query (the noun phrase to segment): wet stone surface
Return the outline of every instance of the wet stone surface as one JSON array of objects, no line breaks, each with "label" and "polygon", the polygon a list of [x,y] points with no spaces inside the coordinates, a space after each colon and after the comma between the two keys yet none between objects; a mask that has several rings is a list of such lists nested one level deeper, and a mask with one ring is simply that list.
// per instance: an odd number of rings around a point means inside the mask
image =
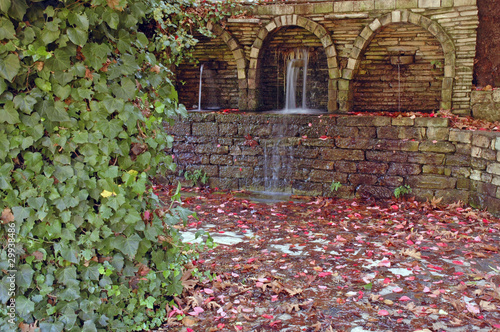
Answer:
[{"label": "wet stone surface", "polygon": [[209,231],[218,247],[201,253],[195,267],[202,271],[210,271],[215,277],[211,280],[192,279],[187,272],[185,292],[176,299],[182,314],[171,314],[161,331],[394,331],[495,331],[500,328],[500,260],[499,251],[500,220],[486,213],[459,205],[437,206],[436,202],[420,203],[413,201],[366,201],[323,198],[289,197],[289,201],[276,202],[270,199],[257,201],[227,193],[192,193],[184,199],[183,206],[195,211],[199,219],[192,219],[180,230],[185,241],[193,241],[193,235],[200,229]]}]

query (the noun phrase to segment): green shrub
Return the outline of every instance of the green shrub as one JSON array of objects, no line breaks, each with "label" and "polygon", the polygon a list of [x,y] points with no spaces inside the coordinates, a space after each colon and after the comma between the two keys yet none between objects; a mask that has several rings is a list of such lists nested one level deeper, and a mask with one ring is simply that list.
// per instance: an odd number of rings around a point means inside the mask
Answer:
[{"label": "green shrub", "polygon": [[[169,66],[179,60],[196,42],[188,32],[190,27],[177,25],[187,21],[183,9],[191,5],[189,1],[131,0],[34,1],[18,0],[0,0],[0,199],[1,227],[0,270],[16,270],[15,316],[10,323],[6,304],[11,302],[9,274],[3,272],[0,287],[0,331],[15,330],[17,325],[34,323],[44,331],[142,330],[157,326],[164,320],[167,305],[174,295],[182,292],[182,266],[194,256],[192,248],[181,243],[179,233],[171,226],[187,218],[191,213],[177,206],[163,207],[151,185],[152,177],[166,169],[174,170],[175,166],[163,150],[171,144],[172,138],[164,134],[161,123],[186,112],[177,102],[177,94],[172,84]],[[162,26],[161,33],[155,33],[157,24]]]}]

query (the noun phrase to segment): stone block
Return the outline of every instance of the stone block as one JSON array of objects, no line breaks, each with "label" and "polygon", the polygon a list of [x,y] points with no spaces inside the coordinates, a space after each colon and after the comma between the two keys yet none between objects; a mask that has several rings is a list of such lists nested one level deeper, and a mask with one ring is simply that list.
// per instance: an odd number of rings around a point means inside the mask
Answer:
[{"label": "stone block", "polygon": [[374,9],[375,7],[375,1],[373,0],[362,0],[360,1],[354,1],[353,4],[353,11],[358,12],[366,11],[370,11]]},{"label": "stone block", "polygon": [[389,176],[383,176],[378,179],[378,183],[376,183],[385,187],[398,187],[404,184],[404,178],[401,176],[391,176],[387,175]]},{"label": "stone block", "polygon": [[387,172],[388,175],[399,175],[403,176],[412,175],[416,175],[421,174],[422,170],[422,166],[420,165],[413,164],[407,163],[391,163]]},{"label": "stone block", "polygon": [[453,155],[447,155],[446,158],[445,165],[450,166],[470,166],[471,160],[471,156],[469,155],[455,154],[451,154]]},{"label": "stone block", "polygon": [[333,3],[334,2],[319,2],[321,3],[317,3],[313,4],[313,11],[315,14],[319,14],[330,13],[334,10]]},{"label": "stone block", "polygon": [[362,150],[371,149],[373,148],[374,141],[371,139],[362,138],[354,137],[347,137],[343,138],[341,137],[335,139],[335,143],[336,147],[343,149],[358,149]]},{"label": "stone block", "polygon": [[353,5],[353,1],[345,1],[341,2],[335,2],[334,5],[334,12],[351,12],[354,10]]},{"label": "stone block", "polygon": [[396,0],[375,0],[375,9],[382,10],[392,10],[396,8]]},{"label": "stone block", "polygon": [[248,178],[253,177],[253,169],[252,167],[242,166],[243,167],[235,166],[222,166],[220,167],[219,168],[219,176],[222,178]]},{"label": "stone block", "polygon": [[477,133],[473,133],[472,138],[472,145],[484,148],[487,148],[491,146],[492,140],[493,137],[488,136]]},{"label": "stone block", "polygon": [[472,109],[472,113],[474,118],[480,119],[492,122],[496,121],[500,121],[500,103],[486,103],[484,104],[477,104],[473,105]]},{"label": "stone block", "polygon": [[391,117],[384,117],[362,116],[343,116],[338,118],[337,123],[340,126],[354,126],[358,127],[369,126],[389,126],[391,123]]},{"label": "stone block", "polygon": [[228,155],[211,155],[210,158],[210,164],[215,165],[231,165],[233,164],[233,160],[232,156]]},{"label": "stone block", "polygon": [[407,162],[407,158],[408,156],[406,153],[398,151],[378,151],[370,150],[365,152],[367,162],[368,161],[391,162],[403,163]]},{"label": "stone block", "polygon": [[447,118],[440,118],[422,117],[419,117],[415,118],[415,126],[420,127],[448,127],[449,123],[449,119]]},{"label": "stone block", "polygon": [[487,166],[486,171],[487,172],[491,174],[498,175],[500,175],[500,163],[495,163],[497,162],[493,163],[492,163]]},{"label": "stone block", "polygon": [[219,129],[218,127],[219,135],[222,136],[231,136],[231,137],[237,134],[238,130],[238,128],[236,124],[226,123],[219,123]]},{"label": "stone block", "polygon": [[[360,36],[366,40],[371,40],[369,39],[373,36],[374,32],[371,28],[367,26],[361,31]],[[349,69],[349,66],[348,67]]]},{"label": "stone block", "polygon": [[375,32],[376,31],[382,27],[382,25],[378,19],[376,19],[371,23],[369,24],[369,28],[373,31]]},{"label": "stone block", "polygon": [[449,135],[449,139],[451,142],[470,143],[472,138],[472,133],[469,131],[451,128],[450,131]]},{"label": "stone block", "polygon": [[424,152],[446,153],[451,153],[455,152],[456,148],[455,145],[449,142],[445,141],[425,141],[421,142],[419,147],[419,151]]},{"label": "stone block", "polygon": [[409,117],[400,117],[396,118],[393,118],[392,121],[392,125],[395,126],[413,126],[414,124],[414,119],[413,119]]},{"label": "stone block", "polygon": [[454,189],[456,186],[457,179],[450,177],[446,176],[432,175],[425,175],[421,174],[423,175],[411,176],[407,179],[409,184],[412,188],[437,189]]},{"label": "stone block", "polygon": [[427,138],[430,140],[448,140],[449,138],[449,128],[437,127],[428,127],[427,130]]},{"label": "stone block", "polygon": [[458,178],[457,181],[457,186],[456,184],[457,189],[468,190],[470,189],[470,179],[462,178]]},{"label": "stone block", "polygon": [[192,126],[192,134],[195,136],[208,136],[217,137],[218,133],[218,124],[214,122],[208,122],[204,123],[193,123]]},{"label": "stone block", "polygon": [[364,151],[360,150],[351,150],[332,148],[320,148],[320,154],[321,158],[325,160],[339,160],[356,161],[365,160]]},{"label": "stone block", "polygon": [[445,159],[445,154],[437,153],[416,153],[408,156],[408,162],[410,163],[423,164],[434,164],[439,165],[444,163]]},{"label": "stone block", "polygon": [[422,140],[425,135],[426,129],[421,127],[398,127],[398,136],[397,138],[405,140],[414,139],[418,140]]},{"label": "stone block", "polygon": [[449,167],[434,165],[423,165],[422,169],[422,173],[425,174],[433,174],[449,176],[451,175],[451,168]]},{"label": "stone block", "polygon": [[401,11],[396,11],[398,10],[391,12],[392,17],[392,21],[393,23],[397,23],[401,22]]},{"label": "stone block", "polygon": [[374,185],[377,183],[378,179],[379,178],[375,175],[367,174],[350,174],[348,180],[350,185],[357,186],[361,184],[366,185]]},{"label": "stone block", "polygon": [[366,161],[362,161],[357,164],[357,167],[358,173],[367,174],[384,174],[386,173],[388,169],[388,165],[387,163],[377,162]]},{"label": "stone block", "polygon": [[355,162],[347,161],[336,161],[334,165],[335,165],[335,170],[339,172],[348,173],[355,173],[357,169],[356,164]]},{"label": "stone block", "polygon": [[378,199],[390,199],[393,195],[393,190],[390,189],[385,187],[379,186],[360,185],[356,190],[356,196],[359,197],[364,197],[369,196]]},{"label": "stone block", "polygon": [[404,9],[417,8],[418,4],[418,0],[396,0],[396,8],[400,9]]},{"label": "stone block", "polygon": [[230,147],[221,145],[215,144],[200,144],[195,147],[195,151],[196,153],[209,154],[228,154],[229,152],[229,148]]},{"label": "stone block", "polygon": [[399,128],[397,127],[388,126],[386,127],[378,127],[377,130],[377,138],[386,139],[397,139],[399,135]]},{"label": "stone block", "polygon": [[418,0],[418,7],[421,8],[435,8],[440,6],[441,4],[441,0]]},{"label": "stone block", "polygon": [[456,7],[461,6],[476,6],[476,0],[454,0],[454,4]]},{"label": "stone block", "polygon": [[470,202],[469,201],[469,192],[466,190],[461,190],[455,189],[449,190],[436,190],[434,195],[435,197],[442,198],[441,203],[442,204],[449,204],[460,201],[466,203]]}]

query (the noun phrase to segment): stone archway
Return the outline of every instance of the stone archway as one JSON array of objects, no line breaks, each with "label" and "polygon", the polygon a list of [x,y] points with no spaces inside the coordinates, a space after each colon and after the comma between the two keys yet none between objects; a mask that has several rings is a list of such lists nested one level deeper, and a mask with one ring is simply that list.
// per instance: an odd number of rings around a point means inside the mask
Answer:
[{"label": "stone archway", "polygon": [[218,37],[220,37],[227,46],[232,53],[236,62],[239,93],[239,109],[243,110],[247,110],[247,90],[248,86],[247,75],[247,61],[245,57],[245,53],[243,48],[237,39],[233,36],[227,31],[223,29],[220,25],[209,22],[207,25],[207,29],[214,33]]},{"label": "stone archway", "polygon": [[248,108],[251,110],[257,110],[260,101],[259,80],[260,59],[264,46],[264,42],[270,33],[272,33],[282,27],[293,26],[301,27],[315,35],[319,39],[327,57],[328,79],[328,111],[332,112],[338,110],[337,101],[337,82],[339,75],[337,57],[337,53],[331,37],[323,26],[309,19],[296,15],[283,15],[274,18],[264,27],[258,32],[257,37],[252,46],[250,52],[248,75]]},{"label": "stone archway", "polygon": [[444,55],[444,76],[441,89],[441,100],[440,107],[443,109],[451,109],[452,105],[452,98],[453,82],[455,74],[455,62],[456,56],[454,43],[439,24],[424,16],[407,10],[396,10],[377,18],[364,28],[356,38],[346,66],[342,71],[342,76],[339,83],[339,103],[341,111],[349,111],[352,106],[352,90],[350,83],[359,67],[362,55],[364,51],[370,43],[376,33],[382,28],[394,23],[410,23],[421,27],[430,33],[440,42]]}]

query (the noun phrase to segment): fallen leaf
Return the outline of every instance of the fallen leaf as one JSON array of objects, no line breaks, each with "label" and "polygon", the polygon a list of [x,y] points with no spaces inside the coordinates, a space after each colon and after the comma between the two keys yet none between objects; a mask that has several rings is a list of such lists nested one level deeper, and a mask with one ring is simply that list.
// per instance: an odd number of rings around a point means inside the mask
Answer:
[{"label": "fallen leaf", "polygon": [[389,312],[387,310],[381,309],[383,310],[379,310],[378,314],[381,316],[385,316],[389,315]]}]

